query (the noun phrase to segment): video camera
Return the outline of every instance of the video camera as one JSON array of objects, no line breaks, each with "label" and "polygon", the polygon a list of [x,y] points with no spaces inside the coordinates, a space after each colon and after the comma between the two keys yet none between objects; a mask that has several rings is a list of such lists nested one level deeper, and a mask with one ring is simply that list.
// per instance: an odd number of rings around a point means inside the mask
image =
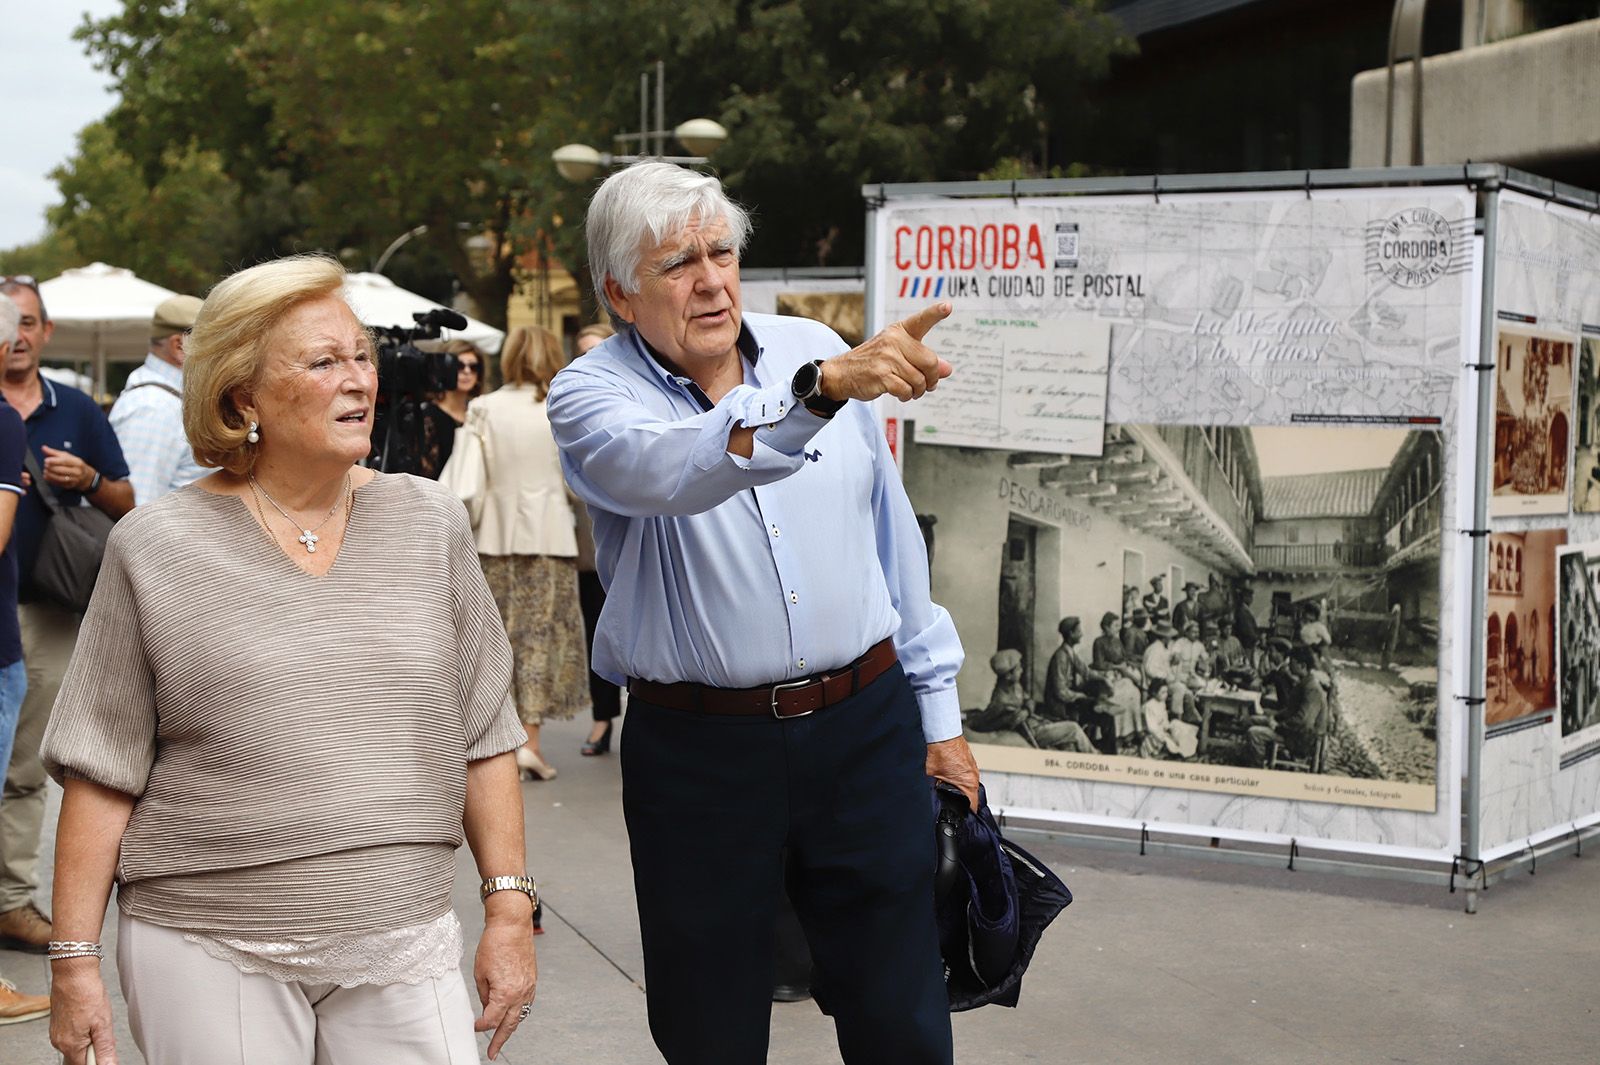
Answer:
[{"label": "video camera", "polygon": [[417,347],[416,341],[438,339],[444,329],[462,330],[468,327],[466,317],[445,307],[414,315],[415,327],[376,327],[371,330],[377,346],[378,396],[374,417],[373,450],[367,464],[385,472],[423,473],[424,432],[421,407],[430,395],[455,389],[459,367],[456,355],[446,352],[426,352]]}]

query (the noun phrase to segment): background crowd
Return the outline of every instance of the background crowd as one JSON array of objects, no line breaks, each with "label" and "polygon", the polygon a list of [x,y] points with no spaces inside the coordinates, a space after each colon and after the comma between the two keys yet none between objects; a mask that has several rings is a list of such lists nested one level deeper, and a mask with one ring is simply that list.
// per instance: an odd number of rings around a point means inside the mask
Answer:
[{"label": "background crowd", "polygon": [[[988,705],[967,713],[965,724],[973,743],[1023,743],[1037,748],[1152,758],[1197,759],[1314,771],[1338,719],[1336,672],[1330,654],[1334,639],[1319,604],[1311,601],[1261,620],[1254,611],[1254,590],[1248,583],[1233,588],[1213,575],[1207,588],[1189,580],[1176,606],[1166,597],[1164,575],[1150,579],[1148,592],[1125,586],[1121,611],[1107,610],[1098,620],[1098,633],[1085,648],[1085,628],[1079,616],[1064,617],[1057,626],[1061,639],[1044,672],[1041,696],[1036,699],[1026,683],[1022,650],[1002,647],[989,661],[997,679]],[[1201,751],[1202,724],[1208,740],[1217,741]]]}]

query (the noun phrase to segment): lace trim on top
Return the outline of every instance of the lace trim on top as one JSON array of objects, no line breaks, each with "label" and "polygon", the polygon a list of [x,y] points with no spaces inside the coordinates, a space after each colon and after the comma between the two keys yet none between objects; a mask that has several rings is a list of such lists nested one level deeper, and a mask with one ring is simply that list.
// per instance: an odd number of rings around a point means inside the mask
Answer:
[{"label": "lace trim on top", "polygon": [[209,956],[232,964],[244,973],[261,974],[283,983],[334,984],[345,988],[363,985],[418,984],[444,975],[458,968],[464,951],[462,928],[453,911],[431,922],[371,933],[348,933],[278,940],[241,938],[185,933],[184,939],[200,946]]}]

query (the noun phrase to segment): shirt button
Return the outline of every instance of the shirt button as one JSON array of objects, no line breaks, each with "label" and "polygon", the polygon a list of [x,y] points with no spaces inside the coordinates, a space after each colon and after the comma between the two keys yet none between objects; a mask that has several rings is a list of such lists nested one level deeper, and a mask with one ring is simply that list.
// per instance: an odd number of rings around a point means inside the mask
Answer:
[{"label": "shirt button", "polygon": [[774,523],[770,528],[771,535],[776,538],[780,536],[780,532],[779,527]]},{"label": "shirt button", "polygon": [[806,660],[803,658],[799,659],[797,664],[799,669],[804,669],[806,666]]},{"label": "shirt button", "polygon": [[791,590],[789,598],[790,596],[791,603],[798,603],[798,597],[796,592]]}]

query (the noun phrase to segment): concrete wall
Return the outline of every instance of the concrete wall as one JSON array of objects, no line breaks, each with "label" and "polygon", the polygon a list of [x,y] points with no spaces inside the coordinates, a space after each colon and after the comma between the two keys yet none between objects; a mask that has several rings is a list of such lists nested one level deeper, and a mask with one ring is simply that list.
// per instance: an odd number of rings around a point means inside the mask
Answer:
[{"label": "concrete wall", "polygon": [[[1542,162],[1600,153],[1600,42],[1600,18],[1512,38],[1425,59],[1423,82],[1423,163],[1446,164],[1468,161],[1501,162],[1536,169]],[[1379,166],[1383,164],[1386,100],[1386,70],[1382,67],[1357,74],[1352,84],[1351,167]],[[1394,164],[1411,163],[1411,65],[1408,61],[1396,70]]]}]

